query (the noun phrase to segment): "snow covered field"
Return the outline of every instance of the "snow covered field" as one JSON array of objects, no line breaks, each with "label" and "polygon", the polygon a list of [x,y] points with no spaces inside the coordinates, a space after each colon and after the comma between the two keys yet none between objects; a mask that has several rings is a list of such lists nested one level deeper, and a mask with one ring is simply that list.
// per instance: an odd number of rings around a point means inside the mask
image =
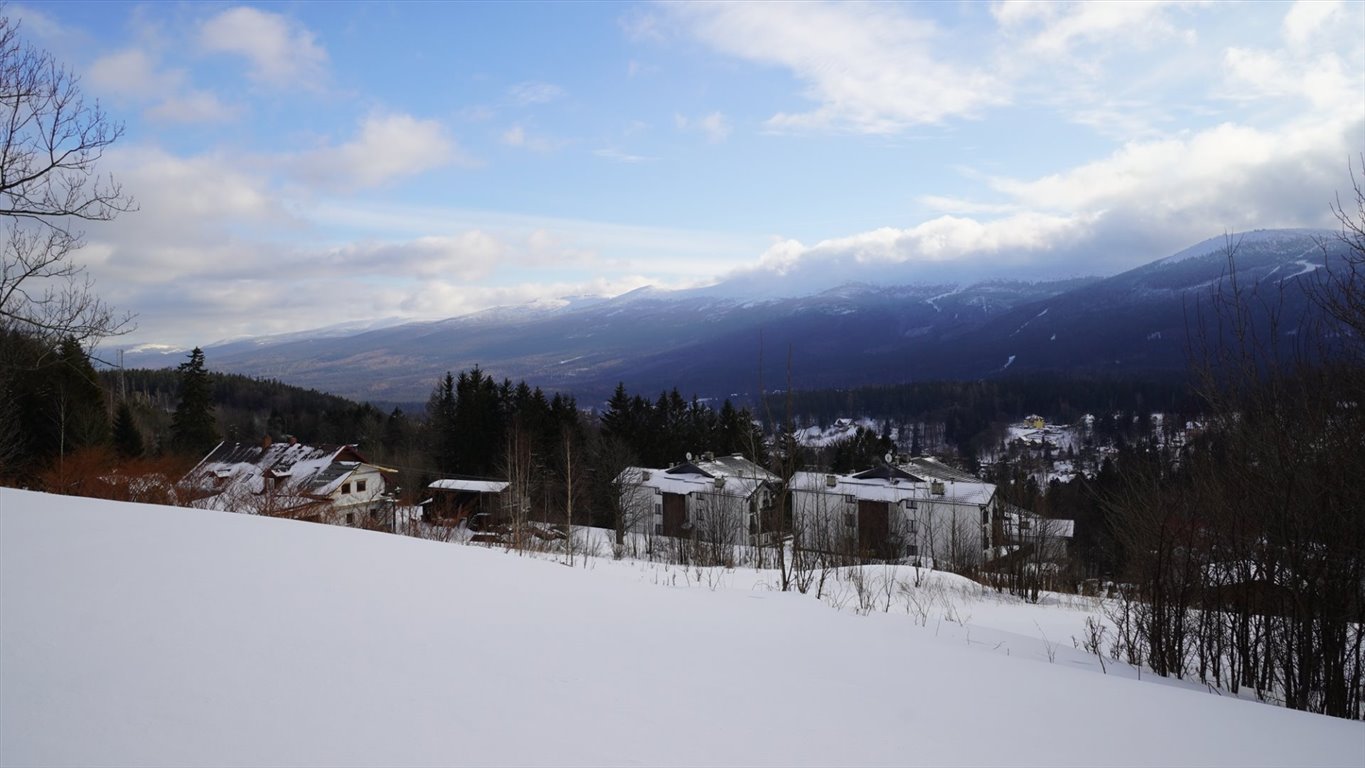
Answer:
[{"label": "snow covered field", "polygon": [[[838,612],[807,595],[772,592],[773,574],[588,559],[574,566],[487,549],[245,515],[105,502],[0,489],[0,765],[701,765],[1365,765],[1365,725],[1220,696],[1111,665],[1106,673],[1070,643],[1093,608],[1082,602],[1034,607],[991,596],[951,577],[934,577],[916,589],[933,608],[919,615],[908,595],[858,616],[850,575],[838,582],[850,605]],[[862,572],[869,585],[893,570],[872,567]]]}]

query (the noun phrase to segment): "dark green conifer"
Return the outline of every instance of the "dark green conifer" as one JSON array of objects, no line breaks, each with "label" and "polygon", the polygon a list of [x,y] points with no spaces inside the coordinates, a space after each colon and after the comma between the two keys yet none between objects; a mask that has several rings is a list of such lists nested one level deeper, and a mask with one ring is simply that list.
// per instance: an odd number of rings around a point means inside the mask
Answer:
[{"label": "dark green conifer", "polygon": [[172,417],[171,432],[172,449],[178,453],[193,456],[202,456],[215,447],[220,440],[211,397],[211,387],[209,377],[204,365],[204,354],[197,346],[190,354],[188,360],[177,367],[180,377],[180,400]]},{"label": "dark green conifer", "polygon": [[144,444],[142,436],[135,423],[132,410],[125,400],[118,405],[113,426],[113,442],[115,450],[122,458],[136,458],[144,453]]}]

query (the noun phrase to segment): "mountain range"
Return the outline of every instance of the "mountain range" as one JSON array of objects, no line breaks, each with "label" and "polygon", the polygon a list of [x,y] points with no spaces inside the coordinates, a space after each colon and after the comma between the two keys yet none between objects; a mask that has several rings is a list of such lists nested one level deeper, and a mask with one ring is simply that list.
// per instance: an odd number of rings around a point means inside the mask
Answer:
[{"label": "mountain range", "polygon": [[[554,305],[510,306],[433,322],[378,321],[277,336],[223,342],[203,348],[210,368],[268,378],[372,402],[423,402],[442,375],[478,365],[498,378],[524,379],[547,390],[575,393],[584,405],[602,401],[620,381],[633,392],[649,393],[675,387],[689,396],[726,397],[793,386],[804,389],[849,387],[934,379],[977,379],[1017,372],[1068,371],[1125,374],[1181,371],[1189,366],[1188,330],[1209,319],[1213,292],[1236,285],[1273,299],[1281,314],[1280,341],[1290,342],[1315,309],[1302,287],[1346,248],[1329,232],[1314,230],[1262,230],[1211,239],[1124,273],[1105,278],[894,285],[851,283],[801,296],[744,298],[735,284],[673,292],[646,288],[612,298],[577,298]],[[124,361],[128,367],[160,367],[180,361],[180,354],[129,350]]]}]

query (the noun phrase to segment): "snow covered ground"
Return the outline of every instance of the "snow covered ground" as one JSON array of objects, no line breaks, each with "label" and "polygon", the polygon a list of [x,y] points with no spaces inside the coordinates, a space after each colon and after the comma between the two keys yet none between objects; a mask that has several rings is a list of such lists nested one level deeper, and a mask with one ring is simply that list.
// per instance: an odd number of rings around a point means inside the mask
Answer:
[{"label": "snow covered ground", "polygon": [[229,513],[115,503],[0,489],[0,765],[887,765],[1365,765],[1365,725],[1207,693],[1110,665],[1107,675],[1069,640],[1094,607],[1082,601],[1038,607],[1004,600],[951,577],[934,575],[906,592],[934,605],[921,615],[907,596],[875,601],[859,616],[857,583],[913,580],[910,569],[867,568],[838,577],[848,608],[838,612],[807,595],[772,591],[773,574],[586,559],[575,566],[488,549]]}]

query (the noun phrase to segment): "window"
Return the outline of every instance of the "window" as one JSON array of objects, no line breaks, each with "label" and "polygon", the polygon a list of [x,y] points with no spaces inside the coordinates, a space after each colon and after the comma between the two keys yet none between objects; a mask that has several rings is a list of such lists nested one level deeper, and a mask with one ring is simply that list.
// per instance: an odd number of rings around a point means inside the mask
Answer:
[{"label": "window", "polygon": [[351,485],[348,481],[342,484],[340,491],[343,494],[349,494],[351,491]]},{"label": "window", "polygon": [[354,513],[346,513],[346,524],[349,526],[354,524]]},{"label": "window", "polygon": [[367,480],[361,479],[356,481],[356,491],[361,494],[367,490]]},{"label": "window", "polygon": [[1019,530],[1023,531],[1031,529],[1031,520],[1020,520],[1019,525]]},{"label": "window", "polygon": [[856,527],[856,514],[851,512],[846,512],[844,515],[844,522],[845,526],[851,528]]},{"label": "window", "polygon": [[657,516],[662,516],[662,505],[657,502],[654,506],[654,514]]},{"label": "window", "polygon": [[853,505],[857,503],[857,497],[851,494],[847,494],[843,496],[844,504]]},{"label": "window", "polygon": [[663,528],[662,524],[655,524],[654,531],[655,535],[663,535]]}]

